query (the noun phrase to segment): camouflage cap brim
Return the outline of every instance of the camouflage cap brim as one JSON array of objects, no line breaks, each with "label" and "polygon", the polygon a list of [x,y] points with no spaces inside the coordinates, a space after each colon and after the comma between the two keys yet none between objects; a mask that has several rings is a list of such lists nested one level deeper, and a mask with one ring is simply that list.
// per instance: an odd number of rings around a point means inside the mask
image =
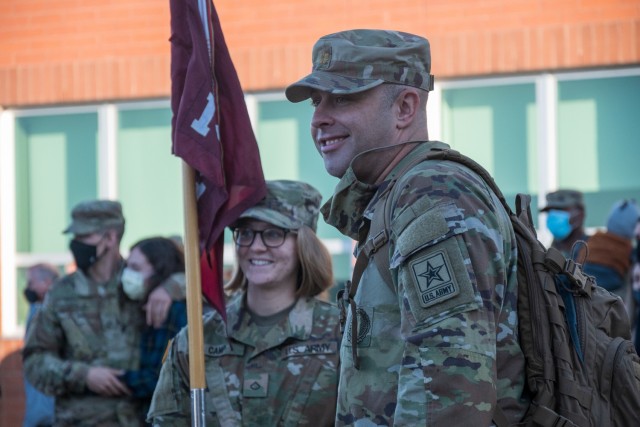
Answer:
[{"label": "camouflage cap brim", "polygon": [[301,221],[296,221],[269,208],[257,206],[249,209],[240,215],[239,219],[253,219],[265,222],[284,229],[296,230],[303,226]]},{"label": "camouflage cap brim", "polygon": [[378,86],[386,82],[381,79],[365,79],[339,75],[334,73],[316,70],[307,76],[287,87],[285,91],[285,95],[289,101],[295,103],[303,101],[310,98],[313,90],[317,90],[334,94],[350,94],[362,92]]},{"label": "camouflage cap brim", "polygon": [[75,221],[70,224],[63,232],[63,234],[67,234],[84,235],[96,233],[114,227],[120,226],[123,222],[118,220],[111,221],[97,220],[93,221],[89,220],[81,221]]},{"label": "camouflage cap brim", "polygon": [[81,202],[74,207],[71,214],[72,219],[71,224],[62,232],[66,234],[71,233],[78,235],[83,235],[96,233],[110,228],[123,227],[125,222],[122,212],[121,204],[117,201],[107,200],[91,200]]},{"label": "camouflage cap brim", "polygon": [[250,218],[262,221],[286,229],[296,230],[306,225],[315,232],[316,228],[320,204],[322,197],[318,190],[309,184],[300,181],[288,180],[268,180],[267,185],[267,194],[261,201],[241,214],[238,219]]},{"label": "camouflage cap brim", "polygon": [[327,35],[320,38],[314,45],[312,52],[312,73],[285,89],[286,98],[292,102],[299,102],[308,98],[313,89],[336,94],[351,94],[365,91],[384,83],[404,85],[427,91],[433,90],[434,79],[430,72],[430,45],[426,38],[412,34],[397,31],[362,29],[356,29]]},{"label": "camouflage cap brim", "polygon": [[546,199],[547,205],[540,209],[540,212],[545,212],[556,209],[561,210],[569,209],[575,207],[579,207],[584,208],[583,197],[582,193],[576,190],[566,189],[558,190],[547,194]]}]

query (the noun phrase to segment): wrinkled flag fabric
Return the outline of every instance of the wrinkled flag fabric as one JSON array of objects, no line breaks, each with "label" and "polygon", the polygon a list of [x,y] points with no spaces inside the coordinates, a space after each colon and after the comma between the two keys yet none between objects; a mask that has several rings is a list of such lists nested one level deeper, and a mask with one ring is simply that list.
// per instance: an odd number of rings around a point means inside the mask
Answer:
[{"label": "wrinkled flag fabric", "polygon": [[225,317],[222,270],[224,228],[233,223],[242,212],[262,199],[266,193],[266,189],[257,142],[252,129],[241,86],[225,42],[217,12],[211,0],[170,0],[171,24],[171,63],[172,153],[181,158],[195,170],[198,222],[201,257],[202,292],[212,305]]}]

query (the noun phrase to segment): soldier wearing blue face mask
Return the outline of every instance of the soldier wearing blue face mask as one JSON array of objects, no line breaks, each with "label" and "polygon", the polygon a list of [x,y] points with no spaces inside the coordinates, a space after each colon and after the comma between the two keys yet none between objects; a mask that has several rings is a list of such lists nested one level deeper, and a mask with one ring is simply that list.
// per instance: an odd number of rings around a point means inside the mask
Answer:
[{"label": "soldier wearing blue face mask", "polygon": [[[547,227],[553,236],[553,241],[551,246],[559,250],[566,256],[571,257],[573,244],[578,241],[587,241],[588,237],[584,230],[585,209],[583,201],[583,196],[581,192],[575,190],[563,189],[547,194],[546,199],[547,205],[539,211],[547,213],[546,223]],[[576,250],[575,255],[579,252]]]}]

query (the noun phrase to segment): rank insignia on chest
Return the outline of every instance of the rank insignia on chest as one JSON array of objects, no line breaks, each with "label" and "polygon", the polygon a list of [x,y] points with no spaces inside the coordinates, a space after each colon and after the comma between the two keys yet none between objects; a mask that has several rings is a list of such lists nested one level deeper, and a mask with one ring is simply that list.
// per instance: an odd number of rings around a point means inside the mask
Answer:
[{"label": "rank insignia on chest", "polygon": [[269,375],[266,373],[259,374],[255,374],[251,373],[246,375],[243,384],[243,396],[245,397],[258,398],[267,396],[268,390]]}]

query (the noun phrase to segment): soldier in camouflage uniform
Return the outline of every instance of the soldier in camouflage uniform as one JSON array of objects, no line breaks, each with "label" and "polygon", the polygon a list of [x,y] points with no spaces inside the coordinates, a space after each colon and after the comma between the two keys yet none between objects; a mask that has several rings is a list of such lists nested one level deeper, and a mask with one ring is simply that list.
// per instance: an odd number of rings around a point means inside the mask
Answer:
[{"label": "soldier in camouflage uniform", "polygon": [[[518,342],[517,306],[516,249],[515,235],[502,205],[479,176],[459,164],[448,161],[422,161],[428,151],[447,147],[446,143],[427,140],[426,107],[428,93],[433,87],[428,40],[418,36],[394,31],[354,30],[324,36],[314,45],[312,73],[287,88],[285,94],[292,103],[310,99],[315,109],[311,124],[311,135],[329,173],[341,179],[332,198],[321,209],[327,222],[358,242],[354,281],[361,272],[358,288],[347,288],[342,304],[347,314],[346,329],[342,342],[336,425],[491,426],[497,405],[512,424],[521,420],[529,404],[524,397],[524,358]],[[387,227],[371,227],[383,211]]]},{"label": "soldier in camouflage uniform", "polygon": [[[307,184],[296,181],[267,181],[267,196],[258,204],[244,212],[233,228],[238,267],[227,288],[232,294],[226,306],[227,323],[215,311],[204,316],[203,329],[207,388],[205,398],[206,426],[330,426],[334,421],[338,379],[339,327],[337,307],[315,297],[332,285],[332,271],[330,255],[315,234],[321,197],[317,190]],[[156,426],[190,426],[191,418],[187,330],[177,335],[162,369],[148,418]]]},{"label": "soldier in camouflage uniform", "polygon": [[547,228],[553,236],[553,240],[551,246],[561,251],[566,257],[574,259],[583,259],[577,256],[580,250],[584,250],[584,245],[579,245],[574,249],[573,247],[576,242],[581,241],[587,242],[589,238],[584,229],[584,224],[586,213],[582,192],[570,189],[560,189],[546,195],[546,205],[539,211],[547,213],[546,222]]},{"label": "soldier in camouflage uniform", "polygon": [[[140,332],[145,322],[145,316],[138,303],[126,297],[121,289],[120,278],[124,263],[119,249],[125,223],[120,203],[115,201],[97,200],[79,203],[72,211],[72,223],[64,232],[75,235],[70,245],[78,271],[64,277],[54,284],[46,296],[43,307],[35,318],[26,338],[23,352],[25,373],[28,380],[45,393],[56,396],[54,426],[95,427],[140,426],[139,413],[141,401],[130,397],[130,392],[121,378],[125,371],[139,369]],[[160,291],[179,299],[184,297],[184,290],[173,287]]]}]

